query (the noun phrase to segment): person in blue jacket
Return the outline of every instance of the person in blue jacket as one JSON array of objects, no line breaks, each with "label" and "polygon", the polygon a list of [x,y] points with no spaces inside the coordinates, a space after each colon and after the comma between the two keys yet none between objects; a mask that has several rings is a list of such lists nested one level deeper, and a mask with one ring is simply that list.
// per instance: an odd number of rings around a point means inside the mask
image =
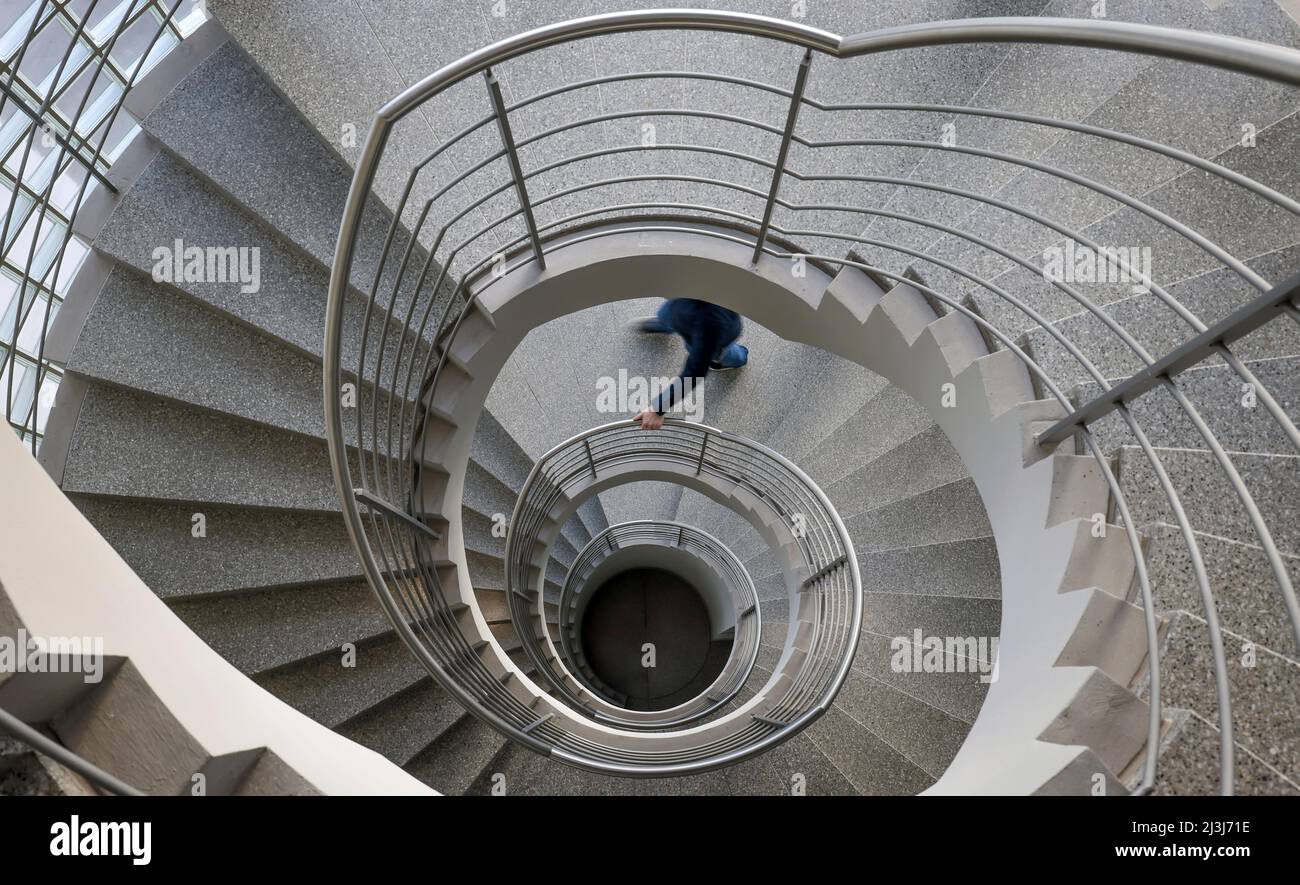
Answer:
[{"label": "person in blue jacket", "polygon": [[710,370],[719,371],[740,368],[748,363],[749,353],[747,346],[737,343],[743,329],[741,317],[735,312],[708,302],[694,299],[667,299],[655,316],[638,322],[637,328],[645,334],[678,334],[683,340],[688,352],[683,368],[672,384],[657,397],[655,402],[636,417],[643,429],[657,430],[662,427],[664,414],[680,400],[684,391],[701,382]]}]

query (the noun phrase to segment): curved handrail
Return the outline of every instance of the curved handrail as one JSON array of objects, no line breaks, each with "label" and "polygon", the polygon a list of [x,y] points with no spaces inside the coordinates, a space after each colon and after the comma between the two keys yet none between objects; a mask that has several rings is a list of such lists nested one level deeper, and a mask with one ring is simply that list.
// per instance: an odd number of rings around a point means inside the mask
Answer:
[{"label": "curved handrail", "polygon": [[839,53],[845,58],[894,50],[956,44],[1003,42],[1064,45],[1127,51],[1202,64],[1300,86],[1300,57],[1293,51],[1267,43],[1205,32],[1110,20],[1045,17],[990,17],[893,27],[841,39]]},{"label": "curved handrail", "polygon": [[791,21],[754,14],[702,9],[660,9],[601,14],[541,27],[489,45],[439,69],[403,91],[378,110],[375,122],[393,123],[451,83],[480,72],[503,61],[559,43],[611,33],[672,29],[713,30],[773,39],[843,59],[901,49],[968,43],[1052,43],[1136,52],[1209,65],[1300,86],[1300,61],[1295,53],[1267,43],[1209,33],[1117,21],[1059,18],[991,17],[902,26],[846,37]]}]

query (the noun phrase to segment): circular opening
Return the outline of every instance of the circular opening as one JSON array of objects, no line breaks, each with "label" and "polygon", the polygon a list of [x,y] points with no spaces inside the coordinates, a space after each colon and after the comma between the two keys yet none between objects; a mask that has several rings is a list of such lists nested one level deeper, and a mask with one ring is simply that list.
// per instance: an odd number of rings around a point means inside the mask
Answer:
[{"label": "circular opening", "polygon": [[582,617],[580,631],[583,654],[593,675],[607,687],[626,696],[625,708],[649,712],[674,707],[699,695],[718,677],[726,663],[733,643],[730,635],[714,638],[707,607],[698,590],[679,576],[661,569],[637,568],[618,573],[594,590]]}]

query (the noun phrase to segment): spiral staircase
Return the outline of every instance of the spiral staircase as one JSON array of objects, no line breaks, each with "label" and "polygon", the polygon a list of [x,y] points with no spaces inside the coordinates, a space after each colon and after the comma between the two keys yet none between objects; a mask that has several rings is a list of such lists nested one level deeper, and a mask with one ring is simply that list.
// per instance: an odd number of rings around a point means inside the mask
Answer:
[{"label": "spiral staircase", "polygon": [[[210,18],[189,3],[36,0],[4,18],[3,125],[26,126],[7,156],[6,277],[14,283],[1,326],[10,419],[38,463],[5,438],[0,631],[107,637],[111,675],[94,688],[40,674],[0,674],[0,792],[185,792],[202,772],[210,792],[541,794],[1300,793],[1300,611],[1296,607],[1300,209],[1296,162],[1300,24],[1275,0],[1095,2],[812,3],[798,19],[782,3],[608,13],[579,4],[412,5],[380,15],[363,4],[209,1]],[[667,709],[636,709],[602,681],[581,649],[582,595],[626,544],[700,585],[718,580],[713,634],[728,637],[716,681]],[[673,374],[681,346],[628,325],[668,295],[704,297],[744,314],[751,365],[705,380],[702,418],[643,432],[596,395],[608,379]],[[68,111],[52,148],[37,127],[75,66],[119,59],[118,39],[150,63],[124,67],[112,117],[78,129],[90,101]],[[158,271],[187,247],[257,248],[257,283]],[[1092,280],[1076,254],[1123,248]],[[1066,244],[1064,274],[1044,270]],[[84,32],[101,51],[75,54]]]}]

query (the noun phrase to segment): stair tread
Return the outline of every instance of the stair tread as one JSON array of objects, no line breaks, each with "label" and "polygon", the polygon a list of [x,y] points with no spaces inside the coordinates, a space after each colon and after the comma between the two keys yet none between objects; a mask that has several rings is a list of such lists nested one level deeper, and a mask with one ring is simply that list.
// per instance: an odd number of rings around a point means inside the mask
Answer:
[{"label": "stair tread", "polygon": [[928,427],[934,423],[925,408],[897,387],[889,385],[866,402],[857,412],[825,438],[800,464],[818,484],[829,486]]},{"label": "stair tread", "polygon": [[859,563],[865,591],[920,592],[954,596],[963,595],[998,598],[1001,592],[1000,571],[995,540],[990,536],[870,552],[859,552]]},{"label": "stair tread", "polygon": [[904,755],[912,763],[936,780],[943,774],[961,746],[970,728],[969,724],[859,671],[852,671],[847,677],[834,705]]},{"label": "stair tread", "polygon": [[371,708],[397,693],[407,689],[427,675],[402,642],[396,638],[387,638],[378,642],[359,645],[356,650],[355,667],[344,667],[342,651],[258,675],[254,681],[282,700],[324,725],[334,727]]},{"label": "stair tread", "polygon": [[67,458],[62,484],[67,492],[140,499],[173,500],[331,512],[339,509],[324,441],[314,440],[127,391],[91,384],[88,388]]},{"label": "stair tread", "polygon": [[[486,407],[480,415],[471,449],[471,463],[494,479],[505,492],[509,507],[503,511],[508,517],[513,511],[513,505],[531,470],[533,462]],[[591,517],[593,508],[599,509],[599,501],[593,497],[584,503],[577,514],[561,527],[561,535],[576,553],[591,540],[592,534],[583,515],[584,510]]]},{"label": "stair tread", "polygon": [[[1183,714],[1176,730],[1167,737],[1159,758],[1154,795],[1213,795],[1219,788],[1218,766],[1206,762],[1216,759],[1219,749],[1220,733],[1213,725],[1193,715]],[[1281,776],[1275,769],[1251,754],[1239,750],[1235,755],[1235,788],[1238,795],[1279,795],[1300,796],[1300,785]]]},{"label": "stair tread", "polygon": [[[324,265],[332,263],[338,232],[338,218],[351,185],[352,170],[260,72],[234,40],[216,51],[151,113],[144,123],[146,129],[195,168],[214,181]],[[362,222],[363,235],[353,268],[353,285],[370,286],[391,216],[370,200]]]},{"label": "stair tread", "polygon": [[888,686],[922,701],[962,721],[973,722],[981,707],[989,686],[982,682],[978,661],[960,662],[945,652],[942,672],[924,672],[924,658],[921,671],[895,671],[891,664],[896,654],[909,655],[912,649],[912,641],[896,642],[896,637],[863,631],[860,635],[858,652],[854,660],[853,668],[884,683]]},{"label": "stair tread", "polygon": [[[521,792],[526,795],[575,796],[747,795],[783,795],[782,784],[775,776],[770,759],[760,756],[717,771],[671,778],[625,778],[588,772],[551,761],[531,766]],[[507,790],[512,775],[506,770]]]},{"label": "stair tread", "polygon": [[[1148,184],[1139,191],[1140,198],[1227,248],[1234,255],[1253,256],[1295,244],[1295,238],[1286,228],[1292,217],[1283,209],[1261,200],[1249,191],[1209,173],[1183,166],[1171,178]],[[1071,199],[1062,198],[1062,185],[1042,186],[1047,176],[1027,172],[1018,186],[1007,191],[1029,210],[1050,208],[1055,219],[1072,224],[1100,244],[1141,243],[1160,256],[1158,279],[1182,281],[1217,266],[1218,260],[1189,240],[1127,205],[1116,208],[1114,202],[1079,186],[1068,187]],[[1244,147],[1239,140],[1209,158],[1285,193],[1296,193],[1295,175],[1288,160],[1300,122],[1289,109],[1286,116],[1262,121],[1254,146]],[[993,278],[995,283],[1013,283],[1012,292],[1040,308],[1050,320],[1079,312],[1078,304],[1050,286],[1041,275],[1007,272]],[[1021,221],[998,234],[1018,240],[1019,254],[1036,254],[1062,239],[1055,231]],[[1032,326],[1034,322],[995,297],[977,295],[992,321],[1008,331]],[[1086,283],[1087,295],[1103,305],[1132,295],[1132,283]],[[1103,164],[1097,170],[1100,178],[1114,180],[1116,174]],[[1241,225],[1241,217],[1257,218],[1259,224]]]},{"label": "stair tread", "polygon": [[155,266],[154,249],[160,244],[171,244],[182,230],[187,244],[206,245],[211,243],[256,245],[259,249],[259,268],[263,292],[254,297],[240,292],[240,286],[227,283],[182,281],[174,284],[198,300],[319,358],[322,352],[328,275],[320,264],[290,249],[273,230],[240,210],[219,192],[165,152],[158,155],[127,191],[95,243],[97,249],[149,276]]},{"label": "stair tread", "polygon": [[[285,240],[280,233],[230,200],[228,196],[165,151],[159,153],[126,191],[94,243],[97,250],[149,277],[161,264],[155,253],[161,245],[173,250],[178,237],[186,249],[211,246],[256,248],[258,292],[243,292],[243,283],[216,280],[179,279],[167,283],[195,300],[252,327],[316,359],[322,358],[329,277],[328,267],[302,253]],[[363,297],[351,290],[343,311],[348,328],[361,329],[365,310]],[[356,368],[360,335],[347,335],[342,342],[341,364],[346,370]],[[367,370],[374,369],[383,320],[381,312],[372,329],[373,346],[368,349]],[[403,337],[395,322],[389,322],[389,354]]]},{"label": "stair tread", "polygon": [[446,795],[463,795],[491,762],[507,739],[472,715],[461,718],[435,741],[410,760],[404,767],[410,774]]},{"label": "stair tread", "polygon": [[132,270],[117,265],[100,293],[67,365],[71,372],[306,435],[324,437],[319,362],[288,348],[242,324],[207,309],[192,300],[168,291]]},{"label": "stair tread", "polygon": [[[1195,536],[1222,628],[1250,638],[1261,645],[1290,655],[1294,653],[1294,640],[1283,600],[1264,551],[1260,547],[1198,532]],[[1147,559],[1149,578],[1157,611],[1182,610],[1203,618],[1204,612],[1199,586],[1181,532],[1175,525],[1142,526],[1143,535],[1148,538]],[[1294,583],[1300,584],[1300,557],[1284,554],[1282,559]]]},{"label": "stair tread", "polygon": [[802,732],[764,754],[762,758],[773,771],[777,788],[775,795],[791,795],[797,787],[803,791],[802,795],[815,796],[860,795],[859,790],[841,768],[837,766],[807,733]]},{"label": "stair tread", "polygon": [[421,682],[405,692],[394,696],[348,721],[337,729],[341,734],[380,753],[396,765],[405,765],[468,714],[445,690],[429,679]]},{"label": "stair tread", "polygon": [[[1155,451],[1175,488],[1184,490],[1180,496],[1191,525],[1197,530],[1252,545],[1260,543],[1246,512],[1214,455],[1204,450],[1157,448]],[[1300,474],[1300,456],[1267,454],[1229,453],[1229,457],[1253,496],[1279,549],[1291,555],[1300,554],[1300,526],[1294,493],[1287,479]],[[1125,445],[1119,451],[1118,478],[1136,526],[1154,522],[1174,523],[1166,499],[1141,448]]]},{"label": "stair tread", "polygon": [[[277,338],[210,308],[204,303],[156,284],[129,266],[116,263],[99,294],[69,360],[68,371],[84,378],[321,440],[325,437],[320,361]],[[381,414],[401,408],[398,399],[365,384],[363,400],[366,410],[377,409]]]},{"label": "stair tread", "polygon": [[[1225,450],[1244,453],[1293,455],[1297,452],[1289,438],[1261,401],[1248,406],[1244,381],[1226,364],[1201,364],[1179,375],[1178,384]],[[1127,408],[1154,446],[1165,448],[1205,448],[1206,443],[1170,393],[1161,387],[1127,403]],[[1249,361],[1246,365],[1287,414],[1295,415],[1300,404],[1300,357],[1292,356]],[[1112,414],[1089,426],[1104,451],[1134,439],[1121,416]],[[1078,403],[1085,403],[1101,394],[1101,387],[1095,383],[1078,385],[1075,394]]]},{"label": "stair tread", "polygon": [[[1197,333],[1153,294],[1137,294],[1104,306],[1107,314],[1153,355],[1166,354],[1192,338]],[[1209,327],[1260,295],[1259,291],[1231,270],[1221,268],[1198,272],[1184,280],[1163,286],[1168,294]],[[1144,365],[1101,321],[1090,314],[1074,314],[1051,323],[1061,334],[1079,347],[1105,377],[1127,377]],[[1295,355],[1300,348],[1300,329],[1290,322],[1271,322],[1233,343],[1233,350],[1243,361]],[[1040,327],[1027,332],[1034,359],[1049,375],[1063,384],[1090,381],[1075,357],[1069,355],[1055,339]],[[1242,263],[1269,281],[1280,282],[1290,275],[1300,261],[1300,245],[1289,245],[1247,259]]]},{"label": "stair tread", "polygon": [[889,385],[884,378],[852,361],[832,356],[818,373],[806,400],[806,414],[790,414],[777,428],[772,437],[772,447],[801,465],[806,465],[813,451]]},{"label": "stair tread", "polygon": [[71,495],[76,506],[158,596],[169,600],[209,594],[362,578],[361,568],[339,515],[267,510],[258,508],[204,506],[207,534],[202,540],[192,536],[194,506],[154,501],[129,501]]},{"label": "stair tread", "polygon": [[[1295,728],[1294,699],[1300,695],[1300,665],[1294,659],[1261,647],[1255,649],[1252,667],[1244,663],[1246,637],[1225,632],[1227,672],[1235,741],[1295,782],[1300,783],[1300,736]],[[1219,716],[1207,629],[1203,619],[1189,613],[1177,613],[1173,617],[1164,640],[1160,662],[1162,704],[1193,710],[1204,720],[1217,724]],[[1147,686],[1144,680],[1137,694],[1145,699]]]},{"label": "stair tread", "polygon": [[521,745],[507,741],[490,762],[479,774],[465,791],[465,795],[478,796],[499,796],[528,795],[527,785],[538,773],[543,766],[550,764],[544,757]]},{"label": "stair tread", "polygon": [[[1113,97],[1144,76],[1158,61],[1148,56],[1103,54],[1070,46],[1026,45],[999,57],[999,68],[978,79],[978,99],[960,103],[985,107],[1013,107],[1020,111],[1071,120],[1096,116],[1109,118],[1128,109],[1124,105],[1115,110]],[[945,154],[925,159],[925,179],[988,194],[1038,181],[1026,170],[1010,164],[988,162],[958,154]],[[996,121],[958,116],[957,125],[963,144],[993,144],[1013,155],[1036,157],[1065,142],[1068,132],[1038,127],[1008,127]],[[893,195],[890,210],[916,212],[927,218],[943,219],[968,230],[989,230],[1004,219],[991,211],[982,213],[969,201],[934,193],[917,193],[901,187]],[[1107,13],[1109,18],[1178,27],[1191,24],[1193,4],[1112,4]],[[867,228],[867,237],[896,241],[916,249],[933,249],[938,236],[901,221],[880,218]],[[1034,250],[1030,247],[1017,248],[1019,228],[1014,228],[996,240],[1018,254]],[[913,263],[911,256],[894,256],[882,266],[895,271]],[[1028,8],[1017,14],[1030,16],[1055,13],[1050,9]],[[932,280],[942,292],[948,289],[949,279]],[[1098,57],[1110,59],[1108,64],[1098,66]],[[1052,201],[1030,205],[1053,206]],[[1047,191],[1059,202],[1057,191]]]},{"label": "stair tread", "polygon": [[859,513],[845,520],[845,524],[855,541],[855,550],[860,554],[909,546],[986,537],[991,531],[978,491],[972,479],[965,478],[942,485],[909,498]]},{"label": "stair tread", "polygon": [[863,630],[887,635],[912,636],[914,630],[920,630],[924,636],[956,637],[997,637],[1000,628],[1001,600],[997,598],[877,591],[864,596]]},{"label": "stair tread", "polygon": [[806,730],[807,736],[840,771],[861,795],[912,795],[930,786],[934,779],[896,750],[843,712],[833,707]]},{"label": "stair tread", "polygon": [[345,583],[267,590],[195,599],[180,599],[172,602],[172,610],[212,648],[245,673],[252,674],[291,664],[341,647],[346,642],[360,643],[391,632],[392,626],[364,582]]},{"label": "stair tread", "polygon": [[946,434],[936,425],[923,430],[826,488],[827,495],[843,517],[905,499],[937,487],[967,477],[968,473],[959,456],[948,441]]}]

